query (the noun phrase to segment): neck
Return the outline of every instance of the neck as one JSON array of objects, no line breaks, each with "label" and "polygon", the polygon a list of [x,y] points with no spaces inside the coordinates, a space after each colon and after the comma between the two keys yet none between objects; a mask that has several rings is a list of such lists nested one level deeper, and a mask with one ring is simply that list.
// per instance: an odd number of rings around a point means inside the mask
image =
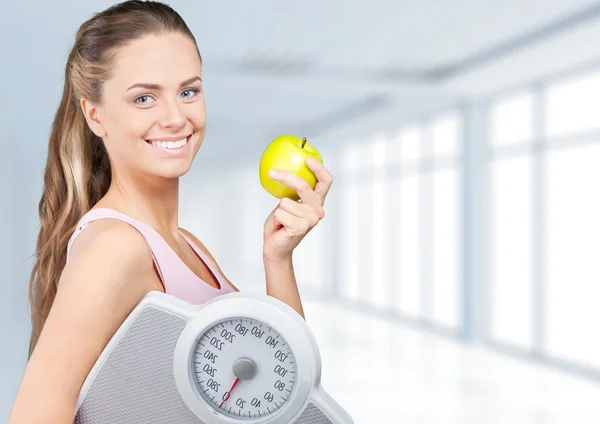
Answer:
[{"label": "neck", "polygon": [[178,218],[179,178],[168,179],[153,176],[129,178],[117,178],[114,174],[111,186],[101,203],[112,205],[133,218],[151,226],[161,233],[177,237],[179,229]]}]

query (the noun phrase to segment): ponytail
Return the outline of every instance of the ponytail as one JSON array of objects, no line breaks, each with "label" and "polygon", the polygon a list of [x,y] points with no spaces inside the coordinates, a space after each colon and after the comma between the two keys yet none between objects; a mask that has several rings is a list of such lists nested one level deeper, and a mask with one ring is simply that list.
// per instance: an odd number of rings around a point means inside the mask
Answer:
[{"label": "ponytail", "polygon": [[36,253],[36,260],[31,273],[29,287],[29,299],[32,317],[32,331],[29,349],[30,357],[36,344],[57,292],[59,279],[66,262],[66,250],[68,241],[81,217],[106,193],[110,184],[111,174],[108,157],[102,141],[88,127],[81,109],[78,104],[73,85],[67,71],[62,98],[53,122],[49,142],[47,163],[45,168],[43,192],[38,207],[41,227],[37,238]]}]

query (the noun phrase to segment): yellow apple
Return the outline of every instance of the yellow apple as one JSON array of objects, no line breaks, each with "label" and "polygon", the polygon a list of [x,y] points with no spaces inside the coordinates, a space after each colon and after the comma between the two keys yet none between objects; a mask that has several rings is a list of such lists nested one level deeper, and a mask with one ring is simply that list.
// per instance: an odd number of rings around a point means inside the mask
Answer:
[{"label": "yellow apple", "polygon": [[317,181],[316,177],[313,172],[309,169],[305,162],[308,157],[315,159],[320,163],[324,163],[321,155],[316,148],[308,143],[306,138],[302,138],[292,135],[281,135],[273,140],[266,148],[261,157],[259,167],[259,174],[262,187],[269,193],[279,199],[286,197],[297,201],[299,197],[295,190],[290,188],[282,183],[269,177],[268,172],[272,169],[278,169],[291,172],[299,176],[308,182],[313,190]]}]

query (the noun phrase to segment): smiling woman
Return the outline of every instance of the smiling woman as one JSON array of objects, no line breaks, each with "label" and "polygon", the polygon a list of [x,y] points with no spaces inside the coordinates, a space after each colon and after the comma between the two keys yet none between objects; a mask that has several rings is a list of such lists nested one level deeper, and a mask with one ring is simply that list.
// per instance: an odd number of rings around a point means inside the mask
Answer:
[{"label": "smiling woman", "polygon": [[[202,87],[202,61],[195,38],[180,15],[164,3],[134,0],[117,4],[82,23],[66,65],[63,94],[51,129],[43,193],[39,205],[40,227],[30,285],[32,328],[29,360],[8,423],[73,423],[76,400],[85,378],[110,339],[139,301],[150,291],[160,291],[198,305],[237,289],[225,276],[211,254],[198,238],[178,226],[179,178],[187,173],[205,137],[206,113]],[[292,253],[301,240],[323,218],[323,203],[334,178],[321,163],[306,162],[319,180],[313,190],[301,177],[281,171],[276,178],[300,194],[301,203],[291,201],[279,203],[265,220],[263,256],[267,293],[290,305],[303,317],[302,306],[292,264]]]},{"label": "smiling woman", "polygon": [[[147,35],[126,44],[115,51],[113,67],[110,78],[105,81],[98,99],[91,96],[81,99],[81,105],[90,128],[104,143],[109,156],[116,166],[128,168],[130,178],[148,174],[170,178],[177,178],[187,172],[204,139],[206,116],[202,85],[201,59],[194,41],[189,34],[178,31]],[[114,175],[119,180],[122,175]]]}]

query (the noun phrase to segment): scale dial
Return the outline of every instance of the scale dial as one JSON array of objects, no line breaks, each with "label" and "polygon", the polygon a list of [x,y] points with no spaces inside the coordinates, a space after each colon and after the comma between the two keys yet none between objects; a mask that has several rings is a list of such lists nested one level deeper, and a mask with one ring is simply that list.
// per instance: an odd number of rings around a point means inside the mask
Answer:
[{"label": "scale dial", "polygon": [[234,318],[221,321],[204,331],[195,346],[192,356],[192,370],[196,385],[202,398],[215,410],[222,414],[233,418],[251,420],[266,418],[278,412],[287,402],[295,387],[297,366],[295,357],[285,339],[275,330],[264,323],[255,319],[243,318]]}]

